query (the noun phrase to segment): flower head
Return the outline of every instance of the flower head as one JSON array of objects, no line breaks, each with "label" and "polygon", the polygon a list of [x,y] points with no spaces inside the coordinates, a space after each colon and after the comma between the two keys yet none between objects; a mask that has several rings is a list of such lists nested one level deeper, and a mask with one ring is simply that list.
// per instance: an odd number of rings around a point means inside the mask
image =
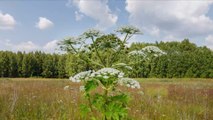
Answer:
[{"label": "flower head", "polygon": [[155,55],[155,56],[159,56],[157,54],[161,55],[165,54],[167,54],[158,48],[159,47],[153,46],[148,46],[142,49],[142,50],[149,53],[158,53],[156,54]]},{"label": "flower head", "polygon": [[108,79],[110,75],[111,76],[121,78],[124,76],[124,73],[116,69],[112,68],[103,68],[91,74],[92,77],[103,77],[104,79]]},{"label": "flower head", "polygon": [[118,84],[120,84],[122,86],[126,86],[132,88],[138,88],[139,90],[140,86],[139,82],[133,79],[129,78],[122,78],[118,80]]},{"label": "flower head", "polygon": [[98,37],[102,36],[104,34],[100,31],[95,29],[89,29],[83,33],[83,35],[85,38]]},{"label": "flower head", "polygon": [[129,25],[125,26],[123,26],[117,29],[116,32],[120,32],[121,34],[125,33],[130,34],[141,34],[141,33],[140,29],[137,28],[133,26]]},{"label": "flower head", "polygon": [[85,80],[89,79],[89,77],[92,71],[90,70],[88,71],[81,72],[72,77],[68,78],[73,82],[80,82],[81,80]]},{"label": "flower head", "polygon": [[130,56],[139,56],[146,57],[146,54],[141,50],[135,50],[128,53]]}]

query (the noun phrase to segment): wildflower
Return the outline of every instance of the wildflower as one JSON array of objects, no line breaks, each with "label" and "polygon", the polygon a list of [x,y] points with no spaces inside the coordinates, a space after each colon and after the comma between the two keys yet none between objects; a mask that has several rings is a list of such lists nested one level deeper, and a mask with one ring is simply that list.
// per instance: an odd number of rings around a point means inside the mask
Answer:
[{"label": "wildflower", "polygon": [[141,34],[142,32],[137,28],[133,26],[129,25],[125,26],[123,26],[117,29],[116,32],[120,32],[121,34],[125,33],[130,34]]},{"label": "wildflower", "polygon": [[130,56],[141,56],[146,57],[146,54],[141,50],[135,50],[128,53]]},{"label": "wildflower", "polygon": [[139,82],[133,79],[129,78],[122,78],[118,80],[118,84],[120,84],[122,86],[126,86],[132,88],[138,88],[139,90],[140,86]]},{"label": "wildflower", "polygon": [[103,35],[103,33],[98,30],[94,29],[88,29],[88,30],[84,32],[82,36],[84,36],[86,38],[99,37]]},{"label": "wildflower", "polygon": [[108,79],[110,77],[108,76],[103,76],[104,79]]},{"label": "wildflower", "polygon": [[[142,49],[142,50],[149,53],[158,53],[160,55],[162,55],[167,54],[158,48],[159,47],[153,46],[148,46]],[[156,54],[155,54],[155,56],[159,56]]]},{"label": "wildflower", "polygon": [[88,80],[91,73],[91,70],[87,71],[81,72],[77,74],[73,77],[68,78],[73,82],[80,82],[82,80]]},{"label": "wildflower", "polygon": [[64,42],[70,44],[74,45],[81,44],[83,41],[77,37],[68,37],[64,39]]},{"label": "wildflower", "polygon": [[133,68],[124,63],[118,63],[112,66],[113,67],[121,67],[125,68],[129,70],[133,70],[131,69]]},{"label": "wildflower", "polygon": [[124,75],[124,73],[116,69],[112,68],[103,68],[99,70],[98,71],[91,74],[91,76],[100,77],[104,77],[104,75],[106,79],[106,76],[112,76],[122,78]]}]

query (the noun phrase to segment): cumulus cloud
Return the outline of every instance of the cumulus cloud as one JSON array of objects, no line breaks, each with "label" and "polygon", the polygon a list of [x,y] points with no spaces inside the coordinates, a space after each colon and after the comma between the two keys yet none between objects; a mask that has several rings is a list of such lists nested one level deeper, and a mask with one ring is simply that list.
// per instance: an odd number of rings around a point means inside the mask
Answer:
[{"label": "cumulus cloud", "polygon": [[38,50],[40,47],[31,41],[22,42],[17,44],[12,42],[11,40],[8,39],[4,40],[0,40],[0,42],[3,48],[0,48],[5,50],[20,51],[24,51],[28,52]]},{"label": "cumulus cloud", "polygon": [[57,46],[58,40],[54,40],[52,41],[51,41],[47,43],[43,46],[43,50],[46,52],[50,52],[50,53],[56,50]]},{"label": "cumulus cloud", "polygon": [[0,11],[0,30],[3,29],[1,30],[13,29],[15,27],[16,23],[15,19],[14,18],[14,17],[9,14],[5,13],[5,14]]},{"label": "cumulus cloud", "polygon": [[[116,24],[118,17],[117,15],[113,14],[108,5],[107,6],[108,1],[106,0],[72,0],[72,4],[78,8],[77,17],[76,21],[77,20],[80,20],[78,19],[83,17],[79,17],[80,13],[85,15],[97,21],[98,22],[96,26],[96,27],[101,29],[105,29],[112,26]],[[71,3],[71,0],[69,0],[68,4],[69,3]]]},{"label": "cumulus cloud", "polygon": [[175,37],[191,37],[210,34],[211,33],[213,33],[213,21],[207,14],[210,8],[210,7],[213,3],[213,1],[197,1],[184,1],[180,0],[172,1],[160,1],[154,0],[150,1],[142,0],[144,1],[132,0],[126,0],[126,9],[129,13],[129,22],[140,27],[151,35],[155,36],[159,34],[165,36],[171,35]]},{"label": "cumulus cloud", "polygon": [[205,39],[206,46],[207,46],[211,49],[213,50],[213,35],[208,35]]},{"label": "cumulus cloud", "polygon": [[31,41],[27,41],[19,43],[15,43],[8,39],[4,39],[6,40],[0,40],[0,45],[1,43],[0,49],[3,50],[17,51],[23,51],[27,52],[36,51],[42,51],[48,53],[50,53],[59,52],[55,49],[57,48],[57,44],[58,40],[54,40],[47,42],[45,45],[41,46],[43,45],[39,45]]},{"label": "cumulus cloud", "polygon": [[36,23],[36,27],[40,29],[41,30],[47,29],[55,25],[54,24],[54,23],[48,19],[44,17],[39,17],[39,21]]},{"label": "cumulus cloud", "polygon": [[81,14],[77,11],[75,11],[75,17],[76,21],[80,21],[84,16],[85,15]]}]

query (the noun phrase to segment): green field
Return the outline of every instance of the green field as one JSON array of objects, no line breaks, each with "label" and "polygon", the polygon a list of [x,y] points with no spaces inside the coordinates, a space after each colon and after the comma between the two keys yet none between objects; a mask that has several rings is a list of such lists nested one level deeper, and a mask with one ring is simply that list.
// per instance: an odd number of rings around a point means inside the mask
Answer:
[{"label": "green field", "polygon": [[[137,79],[140,81],[142,88],[135,90],[128,88],[121,88],[121,89],[130,93],[132,97],[131,101],[129,105],[129,117],[135,120],[213,120],[213,79],[156,79]],[[84,101],[80,91],[79,90],[80,83],[73,83],[67,80],[63,79],[51,79],[29,78],[16,78],[12,79],[8,78],[0,78],[0,120],[81,120],[81,118],[78,106]],[[69,90],[64,90],[64,86],[68,85],[70,86]]]}]

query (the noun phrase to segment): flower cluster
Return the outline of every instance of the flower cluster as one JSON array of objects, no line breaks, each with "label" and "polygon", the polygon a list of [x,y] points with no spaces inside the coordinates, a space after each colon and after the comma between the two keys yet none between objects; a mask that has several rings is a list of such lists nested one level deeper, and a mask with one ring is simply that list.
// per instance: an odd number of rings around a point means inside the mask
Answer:
[{"label": "flower cluster", "polygon": [[132,70],[132,67],[127,65],[128,64],[122,63],[118,63],[116,64],[115,64],[111,67],[121,67],[125,68],[129,70]]},{"label": "flower cluster", "polygon": [[121,34],[125,33],[130,34],[141,34],[141,31],[137,28],[133,26],[129,25],[127,26],[123,26],[117,29],[116,32],[120,32]]},{"label": "flower cluster", "polygon": [[92,77],[102,77],[106,79],[108,79],[110,75],[111,76],[119,78],[122,78],[124,75],[124,73],[116,69],[112,68],[103,68],[97,71],[92,73],[91,76]]},{"label": "flower cluster", "polygon": [[132,88],[138,88],[139,90],[140,86],[139,82],[133,79],[129,78],[122,78],[118,80],[118,84],[120,84],[122,86],[126,86]]},{"label": "flower cluster", "polygon": [[95,29],[89,29],[83,33],[83,36],[86,38],[99,37],[103,35],[104,34],[100,31]]},{"label": "flower cluster", "polygon": [[[158,48],[159,47],[153,46],[148,46],[142,49],[142,50],[149,53],[157,53],[160,55],[167,54]],[[156,54],[156,55],[157,55],[158,54]]]},{"label": "flower cluster", "polygon": [[72,77],[68,78],[73,82],[80,82],[82,80],[88,80],[90,76],[92,71],[91,70],[87,71],[81,72]]},{"label": "flower cluster", "polygon": [[68,37],[64,39],[64,42],[74,45],[80,44],[84,41],[78,37]]},{"label": "flower cluster", "polygon": [[130,56],[139,56],[146,57],[146,54],[141,50],[135,50],[128,53]]},{"label": "flower cluster", "polygon": [[[112,68],[103,68],[99,70],[95,72],[95,71],[92,72],[91,70],[83,72],[77,74],[73,77],[70,77],[70,79],[73,83],[74,82],[86,81],[92,78],[97,78],[95,79],[104,78],[106,80],[107,80],[113,77],[114,78],[118,78],[116,79],[118,84],[122,86],[126,86],[132,88],[140,88],[140,84],[136,80],[129,78],[124,78],[124,73],[116,69]],[[80,89],[82,91],[84,91],[84,86],[81,86]]]}]

